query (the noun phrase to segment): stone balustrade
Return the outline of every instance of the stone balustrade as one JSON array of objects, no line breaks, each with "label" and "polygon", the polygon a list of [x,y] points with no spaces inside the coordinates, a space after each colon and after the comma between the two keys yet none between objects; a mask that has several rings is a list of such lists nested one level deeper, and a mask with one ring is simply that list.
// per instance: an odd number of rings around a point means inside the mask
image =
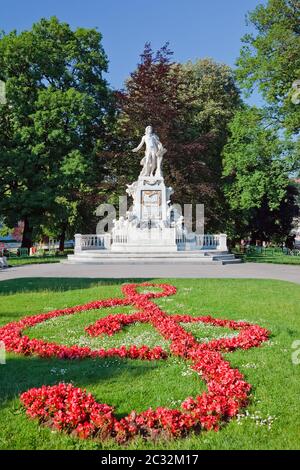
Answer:
[{"label": "stone balustrade", "polygon": [[[132,240],[127,231],[117,230],[112,234],[108,233],[102,234],[89,234],[87,235],[75,234],[75,253],[87,250],[110,250],[112,243],[120,246],[134,241],[134,242],[139,243],[138,237],[134,240]],[[182,231],[176,232],[176,243],[178,250],[182,251],[189,250],[210,250],[227,251],[227,238],[226,234],[186,234]],[[162,234],[160,230],[154,229],[149,230],[149,241],[161,240]],[[164,240],[167,242],[172,235],[171,233],[164,233]]]},{"label": "stone balustrade", "polygon": [[128,233],[125,231],[117,230],[119,231],[114,231],[114,233],[112,235],[112,242],[114,243],[123,244],[128,243]]},{"label": "stone balustrade", "polygon": [[103,249],[108,250],[110,249],[111,241],[111,234],[108,233],[104,234],[75,234],[75,253],[77,253],[86,250],[99,250]]},{"label": "stone balustrade", "polygon": [[195,250],[203,249],[212,250],[227,251],[227,234],[193,234],[195,233],[186,234],[182,232],[178,232],[176,236],[176,241],[178,248],[182,250],[189,249],[197,249]]}]

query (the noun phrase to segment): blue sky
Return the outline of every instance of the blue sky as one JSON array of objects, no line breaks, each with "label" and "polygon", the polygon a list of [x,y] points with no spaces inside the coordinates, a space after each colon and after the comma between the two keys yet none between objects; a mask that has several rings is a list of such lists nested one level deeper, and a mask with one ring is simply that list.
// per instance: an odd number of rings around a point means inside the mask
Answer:
[{"label": "blue sky", "polygon": [[[103,35],[103,45],[110,61],[107,79],[113,87],[120,88],[139,60],[139,56],[146,41],[150,41],[156,50],[168,40],[176,61],[182,62],[204,57],[209,57],[232,66],[238,56],[241,45],[241,37],[251,29],[246,26],[245,14],[266,0],[25,0],[0,0],[0,29],[8,32],[13,29],[21,30],[30,28],[33,22],[38,21],[42,17],[48,17],[55,15],[60,19],[67,22],[74,28],[78,26],[89,27],[96,27]],[[254,103],[259,101],[256,95],[250,101]]]}]

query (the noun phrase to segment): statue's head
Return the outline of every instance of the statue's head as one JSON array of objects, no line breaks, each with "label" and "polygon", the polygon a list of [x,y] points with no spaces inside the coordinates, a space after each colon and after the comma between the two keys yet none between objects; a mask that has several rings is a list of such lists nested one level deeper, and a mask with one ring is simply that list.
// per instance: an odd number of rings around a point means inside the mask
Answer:
[{"label": "statue's head", "polygon": [[145,129],[145,134],[149,134],[148,135],[152,133],[153,131],[153,130],[152,126],[147,126]]}]

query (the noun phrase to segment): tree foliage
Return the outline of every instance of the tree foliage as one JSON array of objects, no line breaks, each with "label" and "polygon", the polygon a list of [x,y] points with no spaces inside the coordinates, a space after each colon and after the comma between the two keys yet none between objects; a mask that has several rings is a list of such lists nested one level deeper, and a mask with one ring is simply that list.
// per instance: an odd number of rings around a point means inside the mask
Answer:
[{"label": "tree foliage", "polygon": [[248,16],[249,22],[254,26],[256,33],[245,35],[243,39],[244,44],[237,62],[237,77],[241,86],[250,93],[257,86],[267,103],[270,114],[278,123],[293,133],[297,133],[300,128],[300,107],[294,104],[291,99],[292,95],[295,91],[292,86],[295,81],[300,79],[300,0],[268,0],[267,4],[258,6]]},{"label": "tree foliage", "polygon": [[291,168],[291,160],[288,156],[292,150],[290,143],[280,139],[276,130],[266,122],[263,111],[254,107],[246,107],[238,111],[230,124],[230,136],[223,152],[224,161],[225,195],[232,210],[233,221],[237,221],[236,234],[242,235],[249,234],[259,239],[269,239],[274,235],[283,237],[287,235],[291,227],[292,220],[296,210],[295,201],[296,193],[291,186],[289,176]]},{"label": "tree foliage", "polygon": [[56,235],[67,230],[70,225],[80,218],[80,207],[82,196],[91,191],[96,178],[103,178],[103,165],[96,155],[97,150],[102,146],[111,112],[110,101],[110,93],[102,75],[107,69],[107,59],[101,45],[101,34],[94,30],[79,28],[73,32],[68,24],[60,22],[54,17],[49,20],[44,19],[33,25],[32,30],[18,34],[14,31],[0,38],[0,79],[6,83],[7,104],[0,107],[0,165],[5,171],[1,172],[0,183],[1,200],[0,209],[6,223],[13,226],[20,218],[25,222],[23,246],[31,246],[33,226],[37,231],[50,225]]},{"label": "tree foliage", "polygon": [[[127,82],[125,89],[119,93],[119,115],[117,132],[121,139],[120,150],[117,157],[119,172],[136,177],[139,171],[139,160],[130,151],[136,144],[147,125],[151,124],[159,135],[167,151],[164,160],[164,169],[166,180],[175,190],[173,201],[181,204],[188,203],[205,203],[208,229],[220,228],[220,211],[216,210],[221,197],[220,180],[222,171],[221,152],[227,133],[227,125],[234,113],[234,109],[240,104],[239,95],[230,69],[222,64],[217,64],[210,59],[200,60],[193,64],[181,65],[172,61],[172,53],[166,45],[156,53],[152,51],[150,44],[146,44],[140,63]],[[117,165],[113,158],[113,166]],[[127,150],[122,153],[121,148]]]}]

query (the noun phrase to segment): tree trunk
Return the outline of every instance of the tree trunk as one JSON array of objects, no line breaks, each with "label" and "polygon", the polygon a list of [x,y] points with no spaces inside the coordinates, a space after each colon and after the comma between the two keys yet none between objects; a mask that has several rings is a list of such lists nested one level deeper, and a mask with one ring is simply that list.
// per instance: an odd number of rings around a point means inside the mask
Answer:
[{"label": "tree trunk", "polygon": [[62,231],[59,238],[59,251],[62,252],[64,251],[65,237],[65,227],[63,227]]},{"label": "tree trunk", "polygon": [[21,247],[30,249],[32,246],[32,241],[33,227],[31,227],[29,221],[28,217],[24,217],[23,222],[24,220],[24,228],[23,232],[22,241]]}]

